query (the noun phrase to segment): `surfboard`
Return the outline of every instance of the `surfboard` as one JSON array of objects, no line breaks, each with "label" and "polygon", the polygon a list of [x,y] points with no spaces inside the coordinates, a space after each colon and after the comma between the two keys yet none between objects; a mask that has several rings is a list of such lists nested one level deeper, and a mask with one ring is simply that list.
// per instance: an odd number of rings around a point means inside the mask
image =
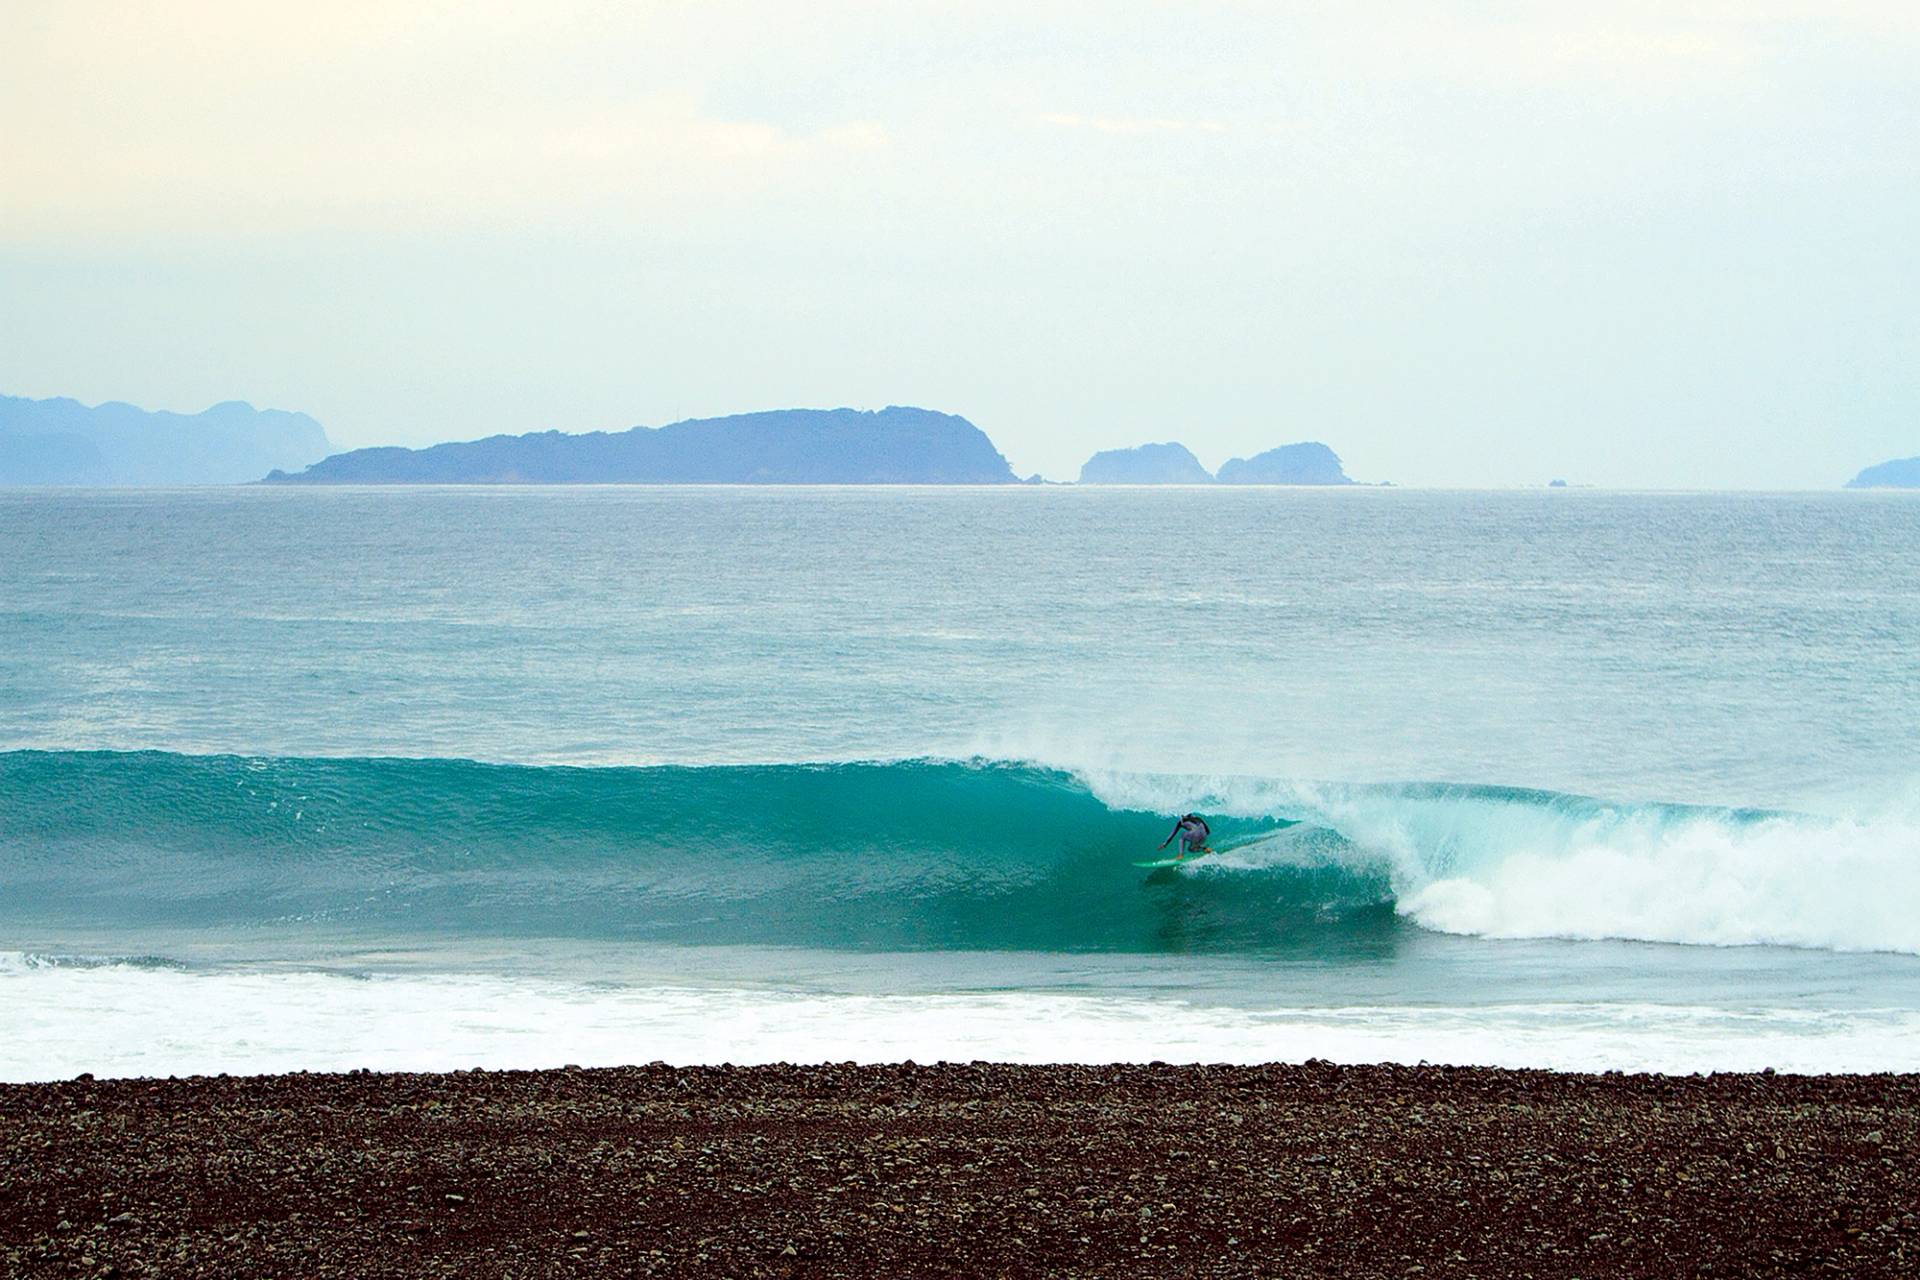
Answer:
[{"label": "surfboard", "polygon": [[1199,861],[1207,855],[1203,854],[1185,858],[1168,858],[1149,861],[1136,861],[1131,865],[1141,868],[1163,868],[1188,865]]}]

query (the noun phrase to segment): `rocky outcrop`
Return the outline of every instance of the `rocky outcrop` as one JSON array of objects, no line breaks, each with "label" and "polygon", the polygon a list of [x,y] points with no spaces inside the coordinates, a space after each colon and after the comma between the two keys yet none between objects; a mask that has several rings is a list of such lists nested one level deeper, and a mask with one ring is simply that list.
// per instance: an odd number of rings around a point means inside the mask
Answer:
[{"label": "rocky outcrop", "polygon": [[1185,446],[1175,441],[1097,452],[1083,466],[1078,477],[1081,484],[1153,485],[1210,484],[1214,478]]},{"label": "rocky outcrop", "polygon": [[1304,442],[1282,446],[1245,459],[1232,459],[1221,466],[1217,478],[1220,483],[1232,484],[1319,485],[1348,485],[1356,483],[1344,473],[1339,457],[1327,446],[1317,442]]},{"label": "rocky outcrop", "polygon": [[1920,456],[1906,459],[1892,460],[1865,468],[1844,486],[1850,489],[1883,488],[1920,488]]}]

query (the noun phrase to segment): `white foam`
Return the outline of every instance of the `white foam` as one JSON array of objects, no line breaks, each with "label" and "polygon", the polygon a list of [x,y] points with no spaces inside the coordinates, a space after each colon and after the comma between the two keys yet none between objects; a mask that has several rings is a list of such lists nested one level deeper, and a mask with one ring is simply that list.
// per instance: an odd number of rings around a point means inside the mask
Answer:
[{"label": "white foam", "polygon": [[61,1079],[83,1071],[109,1076],[350,1069],[426,1070],[632,1064],[662,1059],[675,1064],[917,1060],[1256,1062],[1325,1059],[1682,1072],[1765,1068],[1813,1072],[1920,1069],[1920,1013],[1913,1010],[1737,1010],[1696,1005],[1543,1003],[1469,1007],[1222,1008],[1162,997],[998,992],[882,996],[674,986],[601,985],[489,975],[347,976],[324,972],[195,971],[122,965],[34,965],[17,956],[0,962],[0,1079]]},{"label": "white foam", "polygon": [[1911,909],[1920,896],[1920,830],[1901,823],[1867,823],[1799,815],[1759,819],[1701,814],[1675,817],[1645,811],[1567,821],[1554,830],[1529,830],[1529,815],[1467,814],[1446,842],[1349,818],[1361,839],[1394,854],[1400,912],[1423,926],[1448,932],[1495,937],[1607,938],[1709,945],[1782,945],[1836,950],[1920,953],[1920,916]]},{"label": "white foam", "polygon": [[[1107,774],[1082,776],[1107,804],[1175,811],[1189,806],[1241,817],[1288,817],[1331,828],[1346,838],[1356,868],[1389,874],[1400,913],[1424,927],[1446,932],[1504,938],[1615,939],[1705,945],[1779,945],[1846,951],[1920,952],[1920,825],[1911,806],[1880,806],[1857,818],[1788,813],[1766,816],[1665,805],[1610,805],[1567,797],[1477,789],[1349,787],[1252,778]],[[1298,845],[1285,840],[1245,849],[1219,865],[1253,869],[1299,859]]]}]

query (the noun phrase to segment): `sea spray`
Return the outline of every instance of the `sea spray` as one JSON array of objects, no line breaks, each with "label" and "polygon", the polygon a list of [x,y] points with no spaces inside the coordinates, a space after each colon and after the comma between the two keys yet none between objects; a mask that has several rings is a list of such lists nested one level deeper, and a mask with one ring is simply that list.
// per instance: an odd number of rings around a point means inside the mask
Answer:
[{"label": "sea spray", "polygon": [[1234,861],[1251,869],[1300,858],[1310,848],[1316,860],[1387,877],[1399,914],[1422,926],[1447,932],[1509,938],[1617,939],[1707,945],[1777,945],[1847,951],[1920,952],[1920,922],[1909,906],[1920,899],[1920,827],[1905,809],[1881,807],[1861,818],[1651,802],[1626,803],[1546,791],[1490,785],[1414,784],[1345,785],[1251,778],[1090,775],[1093,790],[1115,803],[1211,805],[1231,814],[1287,815],[1300,825],[1283,839],[1258,842]]}]

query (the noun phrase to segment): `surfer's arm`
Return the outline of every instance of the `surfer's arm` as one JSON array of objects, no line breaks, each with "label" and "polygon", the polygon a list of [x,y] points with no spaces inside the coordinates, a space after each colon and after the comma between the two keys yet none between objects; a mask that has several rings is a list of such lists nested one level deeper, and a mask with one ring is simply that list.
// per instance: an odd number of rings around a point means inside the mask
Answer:
[{"label": "surfer's arm", "polygon": [[1165,849],[1168,844],[1178,835],[1181,829],[1180,825],[1177,822],[1172,832],[1161,842],[1156,851]]}]

